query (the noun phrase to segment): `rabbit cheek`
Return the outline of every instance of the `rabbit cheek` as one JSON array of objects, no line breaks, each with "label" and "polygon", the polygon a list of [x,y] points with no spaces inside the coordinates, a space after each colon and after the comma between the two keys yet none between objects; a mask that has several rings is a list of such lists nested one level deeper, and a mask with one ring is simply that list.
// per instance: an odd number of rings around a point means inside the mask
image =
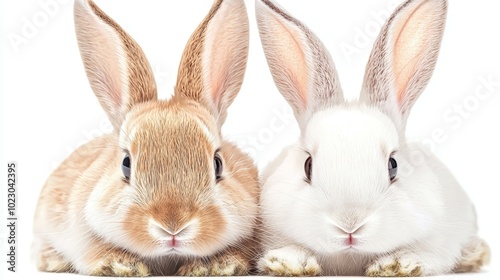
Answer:
[{"label": "rabbit cheek", "polygon": [[199,231],[194,241],[193,245],[193,249],[197,255],[201,256],[205,256],[213,254],[218,251],[222,249],[228,245],[222,239],[223,234],[227,229],[227,223],[222,214],[220,208],[214,205],[210,205],[201,210],[199,216],[200,224]]},{"label": "rabbit cheek", "polygon": [[219,207],[221,208],[222,214],[227,221],[227,229],[224,233],[224,239],[232,241],[244,237],[251,235],[255,221],[253,217],[257,217],[258,213],[258,194],[256,194],[257,190],[247,190],[242,188],[242,184],[239,182],[248,182],[255,181],[255,178],[244,178],[244,176],[238,177],[239,174],[234,174],[233,177],[228,177],[219,183],[219,189],[224,190],[217,193]]},{"label": "rabbit cheek", "polygon": [[148,232],[148,217],[150,213],[149,213],[143,209],[145,208],[138,205],[133,205],[128,212],[124,221],[123,222],[123,226],[124,230],[129,237],[131,249],[137,253],[143,255],[149,255],[153,254],[157,250],[157,246],[154,239]]}]

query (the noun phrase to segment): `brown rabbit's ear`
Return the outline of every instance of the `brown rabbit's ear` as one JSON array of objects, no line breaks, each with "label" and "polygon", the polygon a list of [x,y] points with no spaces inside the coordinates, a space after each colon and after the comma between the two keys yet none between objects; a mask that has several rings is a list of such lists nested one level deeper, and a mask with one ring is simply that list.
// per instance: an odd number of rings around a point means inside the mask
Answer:
[{"label": "brown rabbit's ear", "polygon": [[302,23],[288,13],[277,4],[270,0],[256,0],[256,15],[261,41],[268,64],[275,83],[278,89],[293,109],[296,119],[303,130],[310,117],[317,111],[342,103],[344,99],[340,83],[334,63],[328,51],[314,33]]},{"label": "brown rabbit's ear", "polygon": [[114,129],[118,132],[126,114],[134,104],[157,99],[157,88],[151,68],[141,48],[121,27],[90,0],[76,0],[74,6],[74,15],[76,32],[81,55],[90,84],[101,105],[106,112],[113,125]]},{"label": "brown rabbit's ear", "polygon": [[376,41],[367,65],[361,96],[361,100],[379,107],[389,115],[399,127],[400,131],[404,131],[409,113],[413,105],[427,85],[431,77],[436,64],[444,30],[447,10],[447,0],[408,0],[399,6],[382,29],[380,34]]},{"label": "brown rabbit's ear", "polygon": [[245,5],[243,0],[216,0],[208,14],[191,36],[186,46],[180,63],[175,91],[175,97],[192,99],[204,105],[217,118],[219,126],[223,124],[226,118],[228,108],[240,90],[243,80],[247,62],[249,39],[248,18]]}]

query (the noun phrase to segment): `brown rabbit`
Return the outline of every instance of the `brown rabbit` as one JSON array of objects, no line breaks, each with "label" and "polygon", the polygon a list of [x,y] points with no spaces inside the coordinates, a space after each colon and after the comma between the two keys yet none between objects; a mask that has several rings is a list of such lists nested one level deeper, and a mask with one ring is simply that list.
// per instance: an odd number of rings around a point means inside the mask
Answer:
[{"label": "brown rabbit", "polygon": [[75,24],[80,52],[91,87],[115,128],[113,133],[93,140],[77,149],[49,177],[40,195],[34,222],[35,241],[38,266],[41,271],[60,272],[74,272],[89,275],[130,276],[165,275],[171,274],[200,276],[209,275],[244,275],[249,273],[251,260],[256,248],[254,238],[258,209],[258,172],[250,157],[222,138],[221,133],[227,110],[240,89],[243,80],[248,54],[248,18],[243,0],[216,0],[208,14],[190,38],[183,55],[173,98],[167,101],[157,100],[157,90],[151,68],[141,48],[122,28],[90,0],[76,0],[74,8]]}]

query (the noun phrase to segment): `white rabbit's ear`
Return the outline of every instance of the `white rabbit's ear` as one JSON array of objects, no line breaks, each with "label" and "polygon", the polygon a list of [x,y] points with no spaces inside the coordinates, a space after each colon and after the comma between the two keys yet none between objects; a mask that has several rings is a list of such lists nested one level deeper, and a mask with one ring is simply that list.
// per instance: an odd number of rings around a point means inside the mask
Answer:
[{"label": "white rabbit's ear", "polygon": [[175,91],[175,97],[192,99],[206,106],[217,119],[219,126],[223,124],[226,118],[228,108],[233,101],[240,89],[243,81],[247,62],[249,42],[249,30],[248,17],[244,0],[216,0],[208,14],[191,36],[186,46],[180,63]]},{"label": "white rabbit's ear", "polygon": [[276,86],[291,106],[302,130],[305,126],[309,118],[316,112],[320,110],[344,101],[339,79],[333,62],[329,53],[319,39],[302,23],[288,14],[283,9],[273,2],[268,0],[256,0],[256,16],[261,39],[266,58]]},{"label": "white rabbit's ear", "polygon": [[80,52],[90,84],[101,105],[106,112],[116,132],[118,131],[126,114],[134,104],[157,99],[157,88],[151,68],[141,48],[121,27],[90,0],[76,0],[74,4],[74,14],[75,26]]},{"label": "white rabbit's ear", "polygon": [[409,113],[415,102],[427,85],[431,77],[436,64],[445,25],[447,9],[447,0],[409,0],[399,6],[385,25],[376,41],[367,65],[361,96],[361,101],[378,106],[389,115],[404,132]]}]

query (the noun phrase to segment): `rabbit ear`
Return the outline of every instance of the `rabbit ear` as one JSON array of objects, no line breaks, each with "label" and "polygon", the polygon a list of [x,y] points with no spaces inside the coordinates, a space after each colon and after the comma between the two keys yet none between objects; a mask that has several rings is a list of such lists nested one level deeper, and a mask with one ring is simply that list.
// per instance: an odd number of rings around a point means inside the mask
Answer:
[{"label": "rabbit ear", "polygon": [[367,66],[361,96],[361,100],[380,107],[391,116],[402,131],[404,131],[409,113],[415,102],[429,82],[436,64],[445,25],[447,6],[447,0],[409,0],[400,5],[385,25],[376,41]]},{"label": "rabbit ear", "polygon": [[327,107],[344,102],[344,100],[336,69],[329,53],[319,39],[302,23],[288,14],[283,9],[273,2],[268,0],[256,0],[256,11],[257,21],[264,52],[276,86],[293,109],[296,118],[302,130],[312,114]]},{"label": "rabbit ear", "polygon": [[74,6],[75,25],[79,48],[89,82],[102,107],[106,112],[113,125],[114,129],[118,131],[126,114],[134,104],[157,99],[157,90],[152,70],[141,48],[122,28],[90,0],[76,0]]},{"label": "rabbit ear", "polygon": [[175,91],[175,97],[192,99],[204,105],[217,118],[219,125],[223,124],[226,118],[228,108],[241,88],[246,67],[248,53],[249,35],[248,18],[245,5],[243,0],[216,0],[208,14],[191,36],[186,46],[180,63]]}]

